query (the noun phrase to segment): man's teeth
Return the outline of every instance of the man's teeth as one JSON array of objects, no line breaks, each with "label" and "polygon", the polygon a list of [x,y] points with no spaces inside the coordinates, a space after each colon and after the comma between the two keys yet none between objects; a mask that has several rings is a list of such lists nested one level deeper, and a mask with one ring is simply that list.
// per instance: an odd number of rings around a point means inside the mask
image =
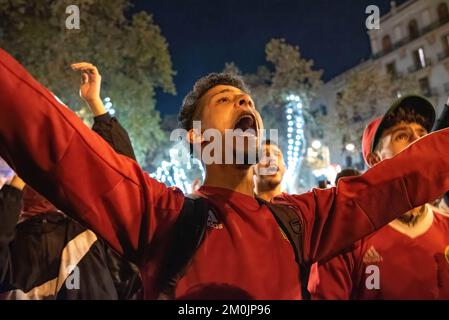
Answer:
[{"label": "man's teeth", "polygon": [[244,131],[242,130],[237,130],[236,135],[240,136],[251,137],[255,137],[256,135],[255,130],[251,129],[248,129]]},{"label": "man's teeth", "polygon": [[277,173],[278,169],[278,167],[276,166],[271,166],[267,168],[267,169],[270,174],[274,174]]}]

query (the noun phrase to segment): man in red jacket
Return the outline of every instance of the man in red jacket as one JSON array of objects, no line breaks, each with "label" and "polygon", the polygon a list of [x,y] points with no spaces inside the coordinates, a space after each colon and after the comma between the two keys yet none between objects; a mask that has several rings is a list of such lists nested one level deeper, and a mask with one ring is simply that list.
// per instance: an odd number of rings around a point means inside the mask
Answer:
[{"label": "man in red jacket", "polygon": [[[357,242],[353,249],[332,259],[328,263],[313,265],[309,283],[309,289],[313,299],[449,299],[449,218],[443,215],[430,205],[426,204],[410,210],[381,229]],[[434,107],[426,99],[418,96],[406,96],[396,101],[383,117],[375,119],[366,128],[363,137],[363,153],[366,163],[371,167],[396,156],[405,148],[428,133],[432,128],[435,117]],[[417,188],[424,188],[425,181],[416,180]],[[434,170],[430,167],[422,170]],[[427,152],[442,152],[437,150]],[[413,161],[411,158],[403,161]],[[346,181],[351,184],[352,179]]]},{"label": "man in red jacket", "polygon": [[[24,180],[62,210],[80,221],[100,235],[114,248],[139,266],[143,279],[146,299],[157,298],[160,292],[159,273],[162,259],[173,235],[173,228],[184,202],[184,194],[175,187],[169,187],[149,177],[135,161],[117,154],[99,137],[86,127],[72,111],[60,104],[48,90],[31,77],[21,65],[5,52],[0,50],[0,154]],[[265,299],[301,299],[301,286],[294,252],[289,242],[282,234],[274,217],[266,205],[261,205],[255,200],[251,164],[224,164],[212,163],[207,165],[204,185],[198,190],[198,194],[206,198],[215,209],[216,223],[211,224],[187,271],[176,287],[175,298],[242,298]],[[449,166],[449,158],[444,153],[449,143],[449,131],[443,130],[422,139],[391,160],[384,161],[350,183],[340,182],[338,188],[317,190],[301,195],[280,195],[274,202],[290,206],[297,214],[302,226],[302,249],[304,261],[310,263],[328,258],[407,211],[428,202],[449,189],[449,178],[446,173]],[[188,133],[189,141],[205,146],[209,143],[202,133],[193,131],[192,120],[201,120],[202,129],[214,129],[224,134],[225,130],[246,127],[256,129],[256,138],[263,123],[242,81],[236,77],[224,74],[212,74],[199,80],[185,99],[180,115],[181,122]]]}]

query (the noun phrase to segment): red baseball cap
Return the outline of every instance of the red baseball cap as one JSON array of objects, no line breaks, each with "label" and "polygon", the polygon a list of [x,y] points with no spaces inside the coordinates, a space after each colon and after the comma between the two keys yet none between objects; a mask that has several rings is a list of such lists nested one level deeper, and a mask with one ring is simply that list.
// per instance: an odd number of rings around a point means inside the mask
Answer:
[{"label": "red baseball cap", "polygon": [[366,127],[363,134],[362,143],[362,150],[364,161],[368,166],[367,156],[374,151],[374,149],[381,138],[385,123],[384,120],[387,116],[395,111],[398,107],[406,107],[415,110],[415,112],[421,115],[425,118],[429,120],[428,125],[425,129],[429,132],[431,131],[435,121],[436,115],[435,109],[433,105],[429,100],[422,96],[416,95],[408,95],[396,100],[382,117],[379,117],[370,122]]},{"label": "red baseball cap", "polygon": [[372,152],[374,148],[373,145],[374,136],[376,135],[379,126],[383,118],[384,117],[378,117],[367,125],[363,133],[362,142],[362,151],[364,160],[367,165],[369,165],[367,159],[368,154]]}]

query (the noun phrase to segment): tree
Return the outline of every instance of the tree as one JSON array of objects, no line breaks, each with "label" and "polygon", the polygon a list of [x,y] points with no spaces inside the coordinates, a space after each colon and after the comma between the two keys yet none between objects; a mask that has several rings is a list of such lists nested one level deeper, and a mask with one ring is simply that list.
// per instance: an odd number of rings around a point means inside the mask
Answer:
[{"label": "tree", "polygon": [[[261,113],[267,115],[264,118],[264,123],[275,123],[278,121],[270,119],[276,113],[285,106],[287,97],[291,95],[299,96],[305,105],[309,104],[315,96],[321,84],[322,70],[313,70],[314,60],[307,60],[302,57],[298,46],[294,46],[286,42],[285,39],[271,39],[266,45],[265,49],[266,59],[269,64],[259,66],[255,73],[243,74],[234,62],[226,63],[224,71],[242,76],[249,87],[257,107]],[[278,123],[281,127],[285,123]]]},{"label": "tree", "polygon": [[66,29],[66,8],[75,2],[70,0],[53,1],[49,0],[28,1],[24,0],[0,0],[0,45],[13,55],[41,82],[52,90],[57,96],[74,110],[79,111],[83,109],[83,104],[78,95],[79,75],[70,71],[68,67],[71,63],[79,61],[88,61],[96,65],[102,74],[103,82],[102,97],[110,97],[117,114],[124,126],[129,131],[139,162],[145,167],[164,139],[163,133],[160,129],[160,115],[155,109],[155,89],[160,88],[165,92],[175,94],[173,79],[174,73],[166,40],[150,14],[143,12],[137,13],[128,18],[124,15],[131,5],[128,0],[80,0],[76,2],[80,10],[80,29]]}]

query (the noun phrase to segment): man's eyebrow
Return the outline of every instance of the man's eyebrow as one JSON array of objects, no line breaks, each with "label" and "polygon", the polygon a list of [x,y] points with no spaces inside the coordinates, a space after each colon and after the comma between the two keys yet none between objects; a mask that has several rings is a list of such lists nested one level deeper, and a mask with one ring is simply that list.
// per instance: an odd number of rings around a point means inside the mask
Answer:
[{"label": "man's eyebrow", "polygon": [[404,125],[399,127],[398,127],[394,129],[389,129],[392,130],[388,132],[387,130],[387,134],[392,134],[398,131],[404,130],[408,129],[408,126]]},{"label": "man's eyebrow", "polygon": [[236,91],[228,88],[227,88],[225,89],[224,89],[218,92],[213,94],[210,98],[211,99],[215,96],[222,93],[229,92],[234,92]]},{"label": "man's eyebrow", "polygon": [[427,129],[423,128],[418,128],[417,131],[423,132],[427,132]]}]

